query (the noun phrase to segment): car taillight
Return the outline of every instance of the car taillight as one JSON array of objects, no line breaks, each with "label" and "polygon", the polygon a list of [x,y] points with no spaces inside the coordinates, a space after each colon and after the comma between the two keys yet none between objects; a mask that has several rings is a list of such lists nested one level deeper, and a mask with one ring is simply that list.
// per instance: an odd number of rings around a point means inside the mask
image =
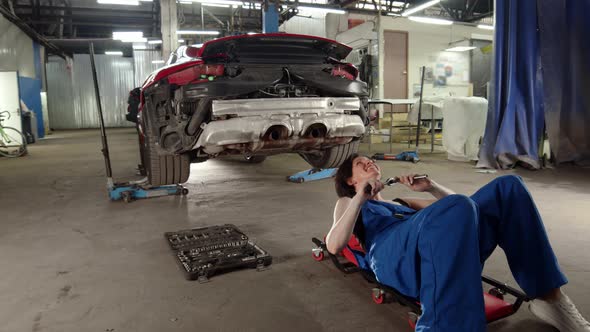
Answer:
[{"label": "car taillight", "polygon": [[345,78],[350,80],[354,80],[357,78],[358,74],[358,69],[351,64],[347,64],[345,65],[337,65],[333,67],[332,72],[332,76],[335,76]]},{"label": "car taillight", "polygon": [[211,80],[217,77],[223,76],[224,72],[224,66],[220,64],[211,65],[205,64],[201,64],[184,69],[172,74],[167,77],[169,84],[185,85],[191,83],[197,83],[206,81]]}]

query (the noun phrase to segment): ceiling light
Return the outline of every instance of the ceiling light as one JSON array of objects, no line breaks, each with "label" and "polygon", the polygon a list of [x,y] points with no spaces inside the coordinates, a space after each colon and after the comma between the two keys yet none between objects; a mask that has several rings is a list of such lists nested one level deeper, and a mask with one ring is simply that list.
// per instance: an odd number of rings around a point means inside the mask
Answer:
[{"label": "ceiling light", "polygon": [[301,10],[314,11],[328,13],[342,14],[346,14],[346,11],[341,9],[325,8],[326,7],[322,7],[324,8],[318,7],[298,6],[297,9]]},{"label": "ceiling light", "polygon": [[112,38],[115,39],[119,40],[123,39],[127,39],[142,38],[143,36],[143,32],[139,31],[114,31],[112,34]]},{"label": "ceiling light", "polygon": [[139,4],[140,3],[136,0],[97,0],[97,3],[100,4],[122,5],[138,6]]},{"label": "ceiling light", "polygon": [[209,4],[219,4],[230,5],[241,6],[244,4],[240,1],[228,0],[193,0],[193,2],[196,2],[204,4],[206,3]]},{"label": "ceiling light", "polygon": [[213,31],[193,30],[177,30],[176,34],[179,35],[219,35],[219,32],[217,31]]},{"label": "ceiling light", "polygon": [[123,52],[121,51],[105,51],[105,55],[111,55],[122,56],[123,54]]},{"label": "ceiling light", "polygon": [[478,24],[480,25],[477,25],[477,28],[488,30],[494,30],[494,26],[482,24]]},{"label": "ceiling light", "polygon": [[135,38],[131,39],[117,39],[124,43],[143,43],[147,42],[147,38]]},{"label": "ceiling light", "polygon": [[187,5],[191,5],[194,3],[191,1],[181,1],[178,3]]},{"label": "ceiling light", "polygon": [[468,51],[472,50],[476,48],[475,46],[457,46],[453,47],[445,49],[445,51],[452,52],[461,52]]},{"label": "ceiling light", "polygon": [[202,3],[203,6],[212,7],[229,8],[230,6],[231,5],[224,4],[220,4],[206,3]]},{"label": "ceiling light", "polygon": [[259,34],[257,32],[247,32],[247,35],[252,35]]},{"label": "ceiling light", "polygon": [[180,43],[185,43],[185,40],[183,39],[178,39],[177,42]]},{"label": "ceiling light", "polygon": [[409,16],[412,14],[439,3],[442,0],[432,0],[420,5],[406,9],[402,14],[402,16]]},{"label": "ceiling light", "polygon": [[411,16],[407,19],[417,22],[424,23],[436,24],[443,25],[449,25],[453,24],[453,21],[442,19],[427,17],[421,17]]},{"label": "ceiling light", "polygon": [[162,40],[150,40],[149,39],[148,44],[162,44]]},{"label": "ceiling light", "polygon": [[148,49],[148,47],[144,45],[134,45],[131,47],[135,50],[144,50]]},{"label": "ceiling light", "polygon": [[394,16],[396,17],[403,16],[397,13],[394,13],[390,12],[386,14],[389,16]]},{"label": "ceiling light", "polygon": [[193,47],[197,48],[201,48],[203,45],[203,43],[199,43],[201,44],[196,44],[190,45]]},{"label": "ceiling light", "polygon": [[166,62],[163,60],[154,60],[150,63],[155,64],[162,64]]}]

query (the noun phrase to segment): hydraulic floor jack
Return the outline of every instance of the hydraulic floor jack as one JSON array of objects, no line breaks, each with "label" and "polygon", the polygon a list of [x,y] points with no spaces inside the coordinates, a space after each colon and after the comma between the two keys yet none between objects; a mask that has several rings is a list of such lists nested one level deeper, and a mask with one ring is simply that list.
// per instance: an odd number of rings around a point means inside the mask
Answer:
[{"label": "hydraulic floor jack", "polygon": [[113,181],[111,164],[105,127],[101,103],[94,58],[94,48],[91,42],[89,47],[90,53],[91,66],[97,103],[102,143],[102,153],[104,158],[107,178],[107,187],[109,198],[114,201],[121,200],[128,202],[138,199],[174,195],[184,195],[188,194],[188,189],[179,184],[162,186],[152,186],[148,183],[147,178],[141,180],[121,183],[116,183]]},{"label": "hydraulic floor jack", "polygon": [[291,182],[300,183],[319,180],[327,178],[334,177],[338,168],[321,169],[313,168],[303,171],[299,172],[290,176],[287,176],[287,181]]}]

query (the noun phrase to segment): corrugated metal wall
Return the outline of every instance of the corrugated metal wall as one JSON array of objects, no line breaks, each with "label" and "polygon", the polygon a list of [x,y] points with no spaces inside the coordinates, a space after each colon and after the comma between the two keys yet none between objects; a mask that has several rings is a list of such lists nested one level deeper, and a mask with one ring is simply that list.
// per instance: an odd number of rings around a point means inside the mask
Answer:
[{"label": "corrugated metal wall", "polygon": [[293,33],[309,35],[322,37],[326,37],[326,26],[325,13],[318,12],[301,10],[299,15],[292,18],[282,24],[279,28],[280,31],[289,33]]},{"label": "corrugated metal wall", "polygon": [[[99,127],[95,94],[93,84],[89,55],[81,54],[75,54],[72,65],[69,70],[66,62],[61,59],[51,58],[47,64],[48,98],[48,105],[51,122],[51,126],[56,129],[95,128]],[[115,56],[95,55],[96,66],[105,124],[108,127],[129,127],[134,125],[125,119],[128,94],[130,90],[137,86],[135,83],[133,59]]]},{"label": "corrugated metal wall", "polygon": [[50,121],[52,128],[61,129],[68,128],[72,129],[77,127],[77,120],[78,116],[74,113],[74,105],[75,101],[74,94],[71,61],[68,66],[65,60],[59,57],[50,56],[46,64],[47,86],[47,104]]},{"label": "corrugated metal wall", "polygon": [[154,71],[163,66],[163,64],[153,64],[152,61],[158,60],[162,60],[162,56],[160,51],[146,50],[134,50],[133,54],[134,54],[135,83],[137,87],[141,86],[149,74]]},{"label": "corrugated metal wall", "polygon": [[0,70],[7,71],[19,71],[19,76],[24,77],[35,78],[36,76],[33,49],[33,42],[28,36],[15,25],[0,15]]}]

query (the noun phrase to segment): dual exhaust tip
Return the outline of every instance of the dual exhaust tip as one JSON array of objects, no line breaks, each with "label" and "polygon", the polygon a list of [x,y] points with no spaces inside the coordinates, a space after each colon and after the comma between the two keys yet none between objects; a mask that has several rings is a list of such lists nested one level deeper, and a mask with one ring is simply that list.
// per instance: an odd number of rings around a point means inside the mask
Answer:
[{"label": "dual exhaust tip", "polygon": [[[263,137],[264,140],[269,141],[278,141],[287,139],[289,134],[289,130],[284,126],[278,125],[274,125],[269,128]],[[319,124],[314,124],[307,129],[303,137],[308,138],[324,138],[327,133],[327,129],[325,125],[318,123]]]}]

